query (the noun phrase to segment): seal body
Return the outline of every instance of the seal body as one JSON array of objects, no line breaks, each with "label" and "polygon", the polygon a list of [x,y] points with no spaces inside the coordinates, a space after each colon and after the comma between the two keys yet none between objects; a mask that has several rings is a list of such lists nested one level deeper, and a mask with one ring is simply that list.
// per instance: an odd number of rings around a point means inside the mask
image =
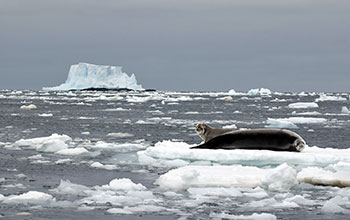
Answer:
[{"label": "seal body", "polygon": [[233,131],[232,129],[215,128],[208,125],[204,123],[200,123],[196,125],[195,129],[198,135],[203,139],[205,143],[217,136],[221,135],[225,133]]},{"label": "seal body", "polygon": [[274,129],[267,128],[265,129],[256,129],[240,130],[228,132],[222,134],[217,136],[202,144],[191,148],[196,149],[225,149],[229,150],[234,149],[248,149],[263,150],[286,151],[295,151],[299,152],[303,150],[306,144],[302,137],[294,132],[288,130],[282,129]]}]

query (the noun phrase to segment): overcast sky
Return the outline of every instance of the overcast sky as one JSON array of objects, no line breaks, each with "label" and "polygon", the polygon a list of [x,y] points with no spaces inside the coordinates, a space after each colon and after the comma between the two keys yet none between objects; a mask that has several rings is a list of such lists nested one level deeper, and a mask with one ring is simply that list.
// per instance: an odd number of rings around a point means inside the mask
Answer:
[{"label": "overcast sky", "polygon": [[66,80],[70,65],[80,62],[109,65],[123,66],[124,72],[135,74],[138,82],[145,88],[153,88],[161,90],[194,91],[225,91],[232,89],[239,91],[246,91],[252,88],[265,87],[275,91],[349,91],[350,79],[350,0],[344,0],[216,0],[94,0],[30,0],[0,0],[0,89],[40,89],[46,86],[57,86]]}]

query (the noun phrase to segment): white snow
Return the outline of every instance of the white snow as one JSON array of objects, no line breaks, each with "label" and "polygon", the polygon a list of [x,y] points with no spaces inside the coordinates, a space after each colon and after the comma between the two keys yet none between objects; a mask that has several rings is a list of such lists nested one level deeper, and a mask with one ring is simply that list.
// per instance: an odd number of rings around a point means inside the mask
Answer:
[{"label": "white snow", "polygon": [[122,71],[122,67],[118,66],[113,66],[97,65],[85,63],[80,63],[71,66],[68,75],[66,82],[58,86],[52,87],[44,87],[43,90],[68,90],[72,89],[97,88],[126,88],[136,90],[141,90],[143,89],[141,85],[138,85],[134,73],[130,76],[123,72]]},{"label": "white snow", "polygon": [[319,107],[317,103],[313,102],[298,102],[296,103],[292,103],[287,106],[290,108],[299,108],[297,109],[302,108],[317,108]]},{"label": "white snow", "polygon": [[161,189],[170,190],[168,189],[177,190],[183,190],[191,188],[218,187],[231,187],[254,188],[260,186],[266,188],[271,191],[281,191],[288,190],[297,183],[295,170],[286,164],[282,164],[276,168],[268,169],[263,169],[256,167],[251,167],[238,165],[232,166],[186,166],[171,170],[165,174],[162,175],[154,182],[159,185]]},{"label": "white snow", "polygon": [[255,89],[251,89],[248,91],[248,95],[255,95],[266,96],[271,95],[272,92],[268,89],[264,88],[259,88]]}]

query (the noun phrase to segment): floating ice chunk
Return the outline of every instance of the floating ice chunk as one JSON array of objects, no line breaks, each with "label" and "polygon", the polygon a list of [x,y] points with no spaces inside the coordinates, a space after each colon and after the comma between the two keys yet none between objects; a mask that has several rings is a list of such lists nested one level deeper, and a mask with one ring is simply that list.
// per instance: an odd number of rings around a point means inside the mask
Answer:
[{"label": "floating ice chunk", "polygon": [[262,186],[270,191],[283,191],[288,190],[295,185],[299,183],[298,182],[296,178],[297,175],[296,170],[284,163],[284,164],[281,165],[275,168],[270,170],[262,179]]},{"label": "floating ice chunk", "polygon": [[41,113],[43,114],[38,114],[38,116],[43,117],[51,117],[54,115],[51,113]]},{"label": "floating ice chunk", "polygon": [[113,214],[128,214],[126,215],[130,214],[133,214],[133,212],[127,208],[129,208],[130,207],[125,207],[123,208],[111,208],[107,210],[108,213]]},{"label": "floating ice chunk", "polygon": [[88,147],[92,149],[103,150],[108,150],[120,152],[130,152],[142,150],[147,148],[148,146],[146,145],[134,143],[130,143],[118,144],[109,143],[101,141],[99,141],[95,144]]},{"label": "floating ice chunk", "polygon": [[263,150],[243,150],[239,149],[233,150],[221,150],[199,149],[188,149],[194,146],[183,142],[163,141],[155,144],[155,147],[149,147],[144,151],[137,152],[139,161],[141,164],[172,166],[166,162],[170,162],[178,159],[182,161],[184,166],[190,163],[201,162],[205,161],[208,164],[235,165],[233,164],[252,165],[258,166],[267,165],[278,165],[284,163],[301,166],[308,166],[312,165],[317,166],[325,166],[341,162],[350,162],[350,149],[340,149],[311,147],[307,147],[301,152],[283,152]]},{"label": "floating ice chunk", "polygon": [[290,108],[299,108],[297,109],[302,108],[317,108],[319,107],[317,103],[313,102],[298,102],[296,103],[292,103],[287,106]]},{"label": "floating ice chunk", "polygon": [[298,126],[288,120],[284,119],[278,119],[268,118],[266,122],[266,123],[269,124],[264,127],[274,128],[289,128],[293,129],[298,128]]},{"label": "floating ice chunk", "polygon": [[329,101],[346,101],[347,99],[343,97],[339,96],[335,96],[327,95],[323,93],[319,94],[320,97],[315,100],[316,102]]},{"label": "floating ice chunk", "polygon": [[324,212],[331,213],[350,213],[350,210],[346,209],[340,206],[344,205],[348,205],[350,203],[348,197],[337,196],[333,198],[325,202],[325,203],[322,208],[323,213]]},{"label": "floating ice chunk", "polygon": [[115,165],[106,165],[99,162],[94,162],[89,166],[96,168],[104,169],[109,170],[115,170],[119,168]]},{"label": "floating ice chunk", "polygon": [[234,99],[230,96],[227,96],[223,97],[217,98],[217,100],[222,100],[229,101]]},{"label": "floating ice chunk", "polygon": [[42,152],[49,152],[53,153],[61,150],[69,148],[68,147],[68,145],[66,143],[59,139],[55,139],[53,140],[49,140],[44,143],[36,148],[37,151]]},{"label": "floating ice chunk", "polygon": [[341,113],[344,114],[350,114],[350,110],[345,106],[343,106],[341,110]]},{"label": "floating ice chunk", "polygon": [[127,138],[132,137],[135,135],[128,133],[116,132],[118,133],[108,133],[107,135],[108,137],[121,138]]},{"label": "floating ice chunk", "polygon": [[102,189],[106,189],[116,191],[142,191],[147,189],[146,187],[141,184],[140,183],[136,184],[129,179],[128,178],[124,178],[120,179],[116,178],[117,179],[113,179],[108,185],[104,185],[100,188]]},{"label": "floating ice chunk", "polygon": [[[291,117],[287,118],[280,118],[274,119],[269,118],[268,120],[270,119],[270,122],[275,123],[276,123],[277,126],[280,123],[287,123],[300,124],[311,124],[326,123],[327,121],[327,119],[323,118],[303,117]],[[291,124],[289,125],[293,126]],[[288,124],[284,124],[286,125]]]},{"label": "floating ice chunk", "polygon": [[232,197],[242,197],[243,195],[241,191],[235,188],[228,188],[218,187],[216,188],[212,187],[209,187],[205,188],[190,188],[187,190],[190,194],[194,195],[207,196],[215,196]]},{"label": "floating ice chunk", "polygon": [[38,107],[36,105],[32,104],[28,105],[23,105],[19,108],[21,109],[25,109],[30,110],[31,109],[35,109]]},{"label": "floating ice chunk", "polygon": [[61,180],[59,186],[56,188],[49,191],[51,191],[56,194],[60,194],[75,195],[86,195],[86,193],[85,191],[89,190],[89,187],[79,184],[72,183],[68,180]]},{"label": "floating ice chunk", "polygon": [[270,190],[286,190],[297,183],[296,178],[296,171],[292,168],[284,164],[274,169],[263,169],[255,167],[245,167],[240,165],[232,166],[187,166],[171,170],[157,179],[155,183],[161,187],[159,188],[165,189],[182,190],[195,187],[195,188],[212,187],[236,187],[253,188],[259,186],[266,186]]},{"label": "floating ice chunk", "polygon": [[97,65],[85,63],[80,63],[71,66],[69,72],[66,82],[59,86],[53,87],[44,87],[43,90],[68,90],[73,89],[96,88],[126,88],[136,90],[141,90],[143,89],[141,85],[138,85],[134,74],[130,76],[123,72],[122,71],[122,67],[114,66],[109,66]]},{"label": "floating ice chunk", "polygon": [[297,178],[300,182],[311,183],[309,184],[320,185],[334,186],[343,187],[350,187],[350,172],[348,171],[340,171],[334,172],[322,169],[323,168],[315,167],[306,167],[308,168],[304,168],[298,173]]},{"label": "floating ice chunk", "polygon": [[86,154],[90,152],[83,147],[78,147],[76,148],[69,148],[60,150],[54,153],[61,155],[70,156],[76,156]]},{"label": "floating ice chunk", "polygon": [[21,139],[15,142],[12,146],[15,147],[23,147],[32,149],[36,149],[37,151],[50,152],[55,152],[59,150],[59,149],[63,149],[67,148],[67,144],[73,140],[69,137],[70,136],[64,135],[52,134],[51,136],[28,139]]},{"label": "floating ice chunk", "polygon": [[18,195],[11,195],[3,198],[3,203],[14,204],[34,205],[47,205],[53,202],[55,202],[56,199],[51,195],[42,192],[34,191],[29,191],[29,192]]},{"label": "floating ice chunk", "polygon": [[263,88],[259,88],[255,89],[251,89],[248,91],[248,95],[257,95],[266,96],[271,95],[271,91],[269,89]]},{"label": "floating ice chunk", "polygon": [[237,129],[237,126],[234,124],[230,125],[226,125],[222,127],[225,129]]},{"label": "floating ice chunk", "polygon": [[299,112],[299,113],[295,111],[294,112],[293,110],[292,115],[321,115],[321,113],[317,112],[318,111],[304,112]]},{"label": "floating ice chunk", "polygon": [[287,202],[293,202],[299,205],[312,206],[316,204],[315,201],[307,199],[300,195],[296,195],[296,196],[289,198],[286,199]]},{"label": "floating ice chunk", "polygon": [[108,213],[115,214],[130,214],[144,212],[158,212],[166,210],[166,208],[158,206],[152,205],[138,205],[140,206],[129,207],[127,206],[123,208],[112,208],[107,210]]},{"label": "floating ice chunk", "polygon": [[212,219],[225,219],[244,220],[277,220],[276,216],[272,214],[265,213],[257,214],[259,213],[254,213],[251,215],[235,215],[224,213],[217,213],[211,212],[209,216]]}]

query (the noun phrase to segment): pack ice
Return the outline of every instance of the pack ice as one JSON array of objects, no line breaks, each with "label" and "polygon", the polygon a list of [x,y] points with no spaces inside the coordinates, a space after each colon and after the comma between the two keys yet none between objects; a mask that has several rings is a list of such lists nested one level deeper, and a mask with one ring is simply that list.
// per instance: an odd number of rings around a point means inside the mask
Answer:
[{"label": "pack ice", "polygon": [[85,63],[80,63],[71,66],[69,72],[66,82],[58,86],[52,87],[44,87],[43,90],[68,90],[75,89],[98,88],[126,88],[134,90],[143,90],[142,86],[137,84],[136,78],[134,74],[132,74],[129,77],[126,73],[122,72],[122,67],[116,66],[97,65]]}]

